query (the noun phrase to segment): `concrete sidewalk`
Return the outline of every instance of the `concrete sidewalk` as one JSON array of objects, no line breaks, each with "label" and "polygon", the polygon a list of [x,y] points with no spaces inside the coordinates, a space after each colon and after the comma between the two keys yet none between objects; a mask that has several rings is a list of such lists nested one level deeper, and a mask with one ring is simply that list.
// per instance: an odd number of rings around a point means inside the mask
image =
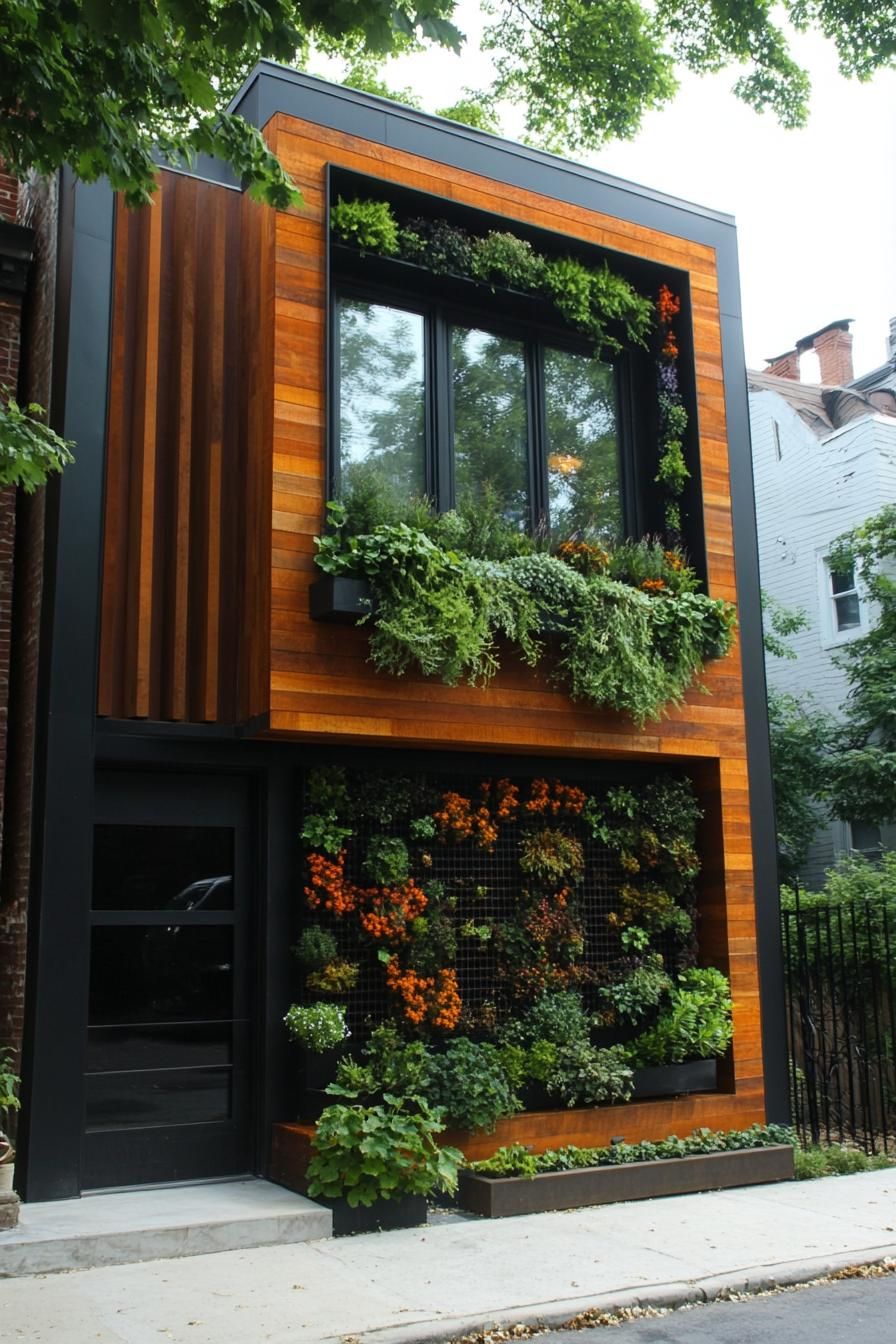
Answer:
[{"label": "concrete sidewalk", "polygon": [[446,1339],[498,1321],[557,1324],[587,1308],[651,1303],[665,1305],[714,1296],[723,1288],[743,1289],[804,1280],[845,1265],[896,1257],[896,1170],[802,1183],[790,1183],[495,1221],[447,1217],[426,1228],[346,1239],[320,1241],[0,1281],[0,1321],[4,1340],[40,1344],[218,1344],[333,1344],[344,1341],[387,1344]]}]

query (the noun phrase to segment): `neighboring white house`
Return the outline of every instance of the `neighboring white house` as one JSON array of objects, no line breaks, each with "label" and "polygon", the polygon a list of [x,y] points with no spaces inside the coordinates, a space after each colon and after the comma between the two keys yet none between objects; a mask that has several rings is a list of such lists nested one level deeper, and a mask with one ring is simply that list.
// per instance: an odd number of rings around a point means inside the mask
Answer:
[{"label": "neighboring white house", "polygon": [[[875,616],[851,575],[832,573],[827,563],[828,549],[837,537],[896,499],[896,318],[891,322],[888,363],[856,380],[852,376],[849,320],[838,321],[803,339],[761,373],[749,372],[750,414],[762,589],[787,607],[803,610],[809,626],[790,639],[795,661],[766,656],[768,685],[793,694],[812,693],[820,707],[837,714],[846,696],[846,679],[832,659],[837,650],[864,632]],[[873,855],[883,846],[896,848],[896,827],[821,821],[803,876],[809,887],[820,887],[824,873],[838,855],[854,850]],[[800,373],[817,355],[818,382],[801,382]]]}]

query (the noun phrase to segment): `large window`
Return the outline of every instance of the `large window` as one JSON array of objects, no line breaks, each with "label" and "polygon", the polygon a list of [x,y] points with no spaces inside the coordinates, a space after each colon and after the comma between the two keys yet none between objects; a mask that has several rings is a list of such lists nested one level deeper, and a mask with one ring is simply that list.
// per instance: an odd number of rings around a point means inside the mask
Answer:
[{"label": "large window", "polygon": [[626,530],[615,370],[580,347],[534,330],[503,329],[487,320],[466,320],[438,304],[414,308],[344,293],[335,300],[334,368],[337,415],[333,446],[334,490],[345,497],[362,473],[373,473],[397,501],[427,495],[443,510],[490,490],[496,495],[507,518],[523,529],[547,523],[555,538],[586,532],[613,541]]}]

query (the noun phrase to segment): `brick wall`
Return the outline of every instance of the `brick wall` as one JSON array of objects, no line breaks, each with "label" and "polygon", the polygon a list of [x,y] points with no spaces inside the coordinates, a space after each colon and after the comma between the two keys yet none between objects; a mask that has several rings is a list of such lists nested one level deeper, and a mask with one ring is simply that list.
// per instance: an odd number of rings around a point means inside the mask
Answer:
[{"label": "brick wall", "polygon": [[[27,917],[31,867],[32,810],[40,616],[43,576],[45,491],[32,494],[0,492],[0,500],[11,512],[0,517],[0,571],[14,580],[11,591],[4,585],[0,608],[0,627],[12,632],[8,670],[9,714],[0,732],[0,746],[6,774],[4,830],[0,852],[0,1044],[10,1045],[19,1059],[24,1026]],[[19,357],[19,392],[22,399],[50,407],[56,283],[57,180],[30,176],[17,189],[17,222],[35,230],[34,255],[20,325],[16,327],[16,352]],[[8,181],[0,173],[0,209],[11,210],[12,194]],[[13,556],[12,519],[15,527]]]},{"label": "brick wall", "polygon": [[[0,872],[3,866],[5,821],[4,799],[6,791],[12,639],[12,621],[16,528],[16,492],[12,487],[0,490]],[[8,1044],[18,1051],[21,1035],[21,1012],[15,1009],[13,1001],[21,998],[22,968],[14,949],[7,948],[7,910],[0,907],[0,1044]],[[18,393],[21,331],[21,300],[0,294],[0,389]],[[0,218],[16,223],[18,203],[18,182],[0,168]]]}]

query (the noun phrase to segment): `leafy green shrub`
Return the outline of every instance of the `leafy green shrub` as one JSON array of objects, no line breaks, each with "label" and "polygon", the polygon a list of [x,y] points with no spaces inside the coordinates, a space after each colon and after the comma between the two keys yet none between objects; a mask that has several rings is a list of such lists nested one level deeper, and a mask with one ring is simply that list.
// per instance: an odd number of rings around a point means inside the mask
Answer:
[{"label": "leafy green shrub", "polygon": [[647,1012],[658,1006],[667,993],[672,989],[672,981],[664,969],[662,957],[656,954],[614,984],[599,987],[598,996],[603,1008],[602,1016],[611,1023],[618,1021],[634,1024],[641,1020]]},{"label": "leafy green shrub", "polygon": [[368,845],[363,865],[365,872],[378,884],[386,886],[399,885],[407,880],[409,873],[409,854],[405,842],[399,837],[383,835],[377,835],[372,837]]},{"label": "leafy green shrub", "polygon": [[591,1019],[584,1007],[582,996],[574,991],[563,990],[544,994],[528,1007],[520,1017],[507,1023],[502,1033],[502,1039],[509,1043],[530,1047],[537,1042],[564,1045],[573,1041],[588,1040],[591,1027]]},{"label": "leafy green shrub", "polygon": [[585,577],[554,556],[520,552],[533,543],[515,539],[515,552],[504,560],[487,562],[458,548],[454,540],[468,539],[469,544],[505,546],[509,533],[488,523],[488,538],[474,538],[472,525],[458,514],[425,521],[425,526],[404,522],[382,523],[366,534],[354,531],[352,500],[328,505],[330,530],[318,540],[317,565],[327,573],[357,575],[370,581],[374,610],[359,622],[371,621],[370,657],[379,670],[398,676],[413,667],[452,686],[462,679],[485,685],[498,668],[497,638],[502,635],[515,645],[524,661],[535,666],[544,651],[536,636],[544,612],[560,627],[560,649],[551,673],[576,699],[628,713],[639,725],[660,715],[667,704],[679,702],[708,657],[721,656],[732,644],[734,607],[690,590],[653,594],[599,574]]},{"label": "leafy green shrub", "polygon": [[284,1018],[290,1037],[309,1051],[319,1053],[335,1047],[350,1035],[345,1018],[345,1011],[340,1005],[324,1002],[318,1002],[308,1005],[291,1005]]},{"label": "leafy green shrub", "polygon": [[520,842],[520,853],[519,866],[523,872],[554,886],[567,882],[574,884],[580,881],[584,872],[584,852],[580,841],[558,828],[546,827],[540,830],[526,834]]},{"label": "leafy green shrub", "polygon": [[534,1040],[525,1054],[525,1077],[535,1082],[545,1085],[554,1072],[557,1064],[557,1052],[558,1048],[556,1042],[545,1040]]},{"label": "leafy green shrub", "polygon": [[733,1034],[731,1015],[732,1007],[728,982],[724,975],[711,968],[687,970],[681,974],[669,997],[669,1005],[652,1028],[640,1036],[628,1049],[630,1059],[640,1065],[661,1065],[719,1056],[725,1053]]},{"label": "leafy green shrub", "polygon": [[463,1036],[449,1042],[444,1052],[432,1057],[426,1095],[431,1104],[443,1108],[449,1126],[467,1130],[493,1130],[497,1120],[521,1110],[521,1102],[514,1092],[499,1050],[494,1045],[477,1043]]},{"label": "leafy green shrub", "polygon": [[536,253],[528,242],[509,232],[493,231],[474,241],[471,267],[473,276],[484,281],[494,282],[521,290],[537,289],[543,282],[545,271],[545,263],[542,257]]},{"label": "leafy green shrub", "polygon": [[[870,987],[873,976],[886,975],[882,969],[889,958],[887,934],[892,945],[896,928],[896,850],[885,850],[874,863],[857,854],[843,858],[826,873],[824,888],[819,892],[799,891],[800,911],[820,918],[805,918],[801,922],[804,955],[812,966],[816,955],[827,955],[827,927],[824,911],[830,911],[832,939],[836,942],[838,935],[838,919],[842,924],[845,938],[850,948],[855,942],[857,986]],[[780,890],[782,911],[793,912],[796,908],[796,895],[792,888],[785,886]],[[789,952],[795,970],[801,953],[797,938],[792,938],[784,953]]]},{"label": "leafy green shrub", "polygon": [[323,967],[313,971],[306,977],[306,987],[313,992],[335,995],[346,995],[356,987],[360,971],[359,963],[336,957]]},{"label": "leafy green shrub", "polygon": [[436,1190],[452,1192],[456,1189],[457,1171],[463,1156],[457,1149],[439,1147],[436,1136],[444,1129],[440,1113],[429,1108],[426,1103],[388,1096],[382,1105],[365,1107],[340,1104],[327,1107],[318,1121],[312,1143],[314,1154],[307,1167],[308,1193],[313,1198],[345,1198],[350,1207],[369,1206],[381,1199],[398,1199],[405,1195],[426,1195]]},{"label": "leafy green shrub", "polygon": [[411,930],[413,940],[408,956],[409,964],[416,970],[424,974],[433,975],[441,968],[453,964],[456,957],[458,932],[450,919],[436,909],[431,901],[427,914],[415,920]]},{"label": "leafy green shrub", "polygon": [[896,1159],[885,1153],[867,1155],[863,1151],[839,1145],[833,1145],[829,1147],[811,1146],[805,1149],[795,1147],[795,1178],[800,1181],[834,1175],[848,1175],[866,1171],[887,1169],[896,1165]]},{"label": "leafy green shrub", "polygon": [[339,767],[324,767],[309,770],[306,780],[306,803],[308,812],[339,816],[345,815],[349,808],[349,798],[345,770]]},{"label": "leafy green shrub", "polygon": [[409,833],[412,839],[419,840],[432,840],[436,838],[437,832],[437,828],[434,820],[430,815],[418,818],[412,819],[409,824]]},{"label": "leafy green shrub", "polygon": [[406,1098],[420,1098],[425,1096],[430,1074],[430,1053],[422,1041],[404,1042],[393,1023],[384,1023],[374,1030],[362,1051],[364,1062],[359,1062],[351,1057],[341,1059],[337,1067],[336,1080],[326,1089],[330,1094],[355,1100],[388,1094]]},{"label": "leafy green shrub", "polygon": [[587,329],[591,315],[591,278],[588,269],[576,260],[566,257],[547,261],[545,268],[545,285],[559,311],[570,324],[581,329]]},{"label": "leafy green shrub", "polygon": [[627,1101],[632,1093],[633,1075],[623,1046],[614,1046],[601,1049],[594,1047],[584,1039],[557,1046],[554,1066],[546,1081],[547,1091],[558,1096],[567,1106],[604,1104]]},{"label": "leafy green shrub", "polygon": [[10,1049],[3,1046],[0,1050],[0,1134],[4,1131],[9,1121],[9,1117],[11,1113],[20,1109],[20,1100],[18,1094],[18,1089],[21,1083],[20,1077],[13,1071],[11,1062],[13,1057]]},{"label": "leafy green shrub", "polygon": [[436,274],[454,274],[465,276],[471,274],[474,250],[474,241],[468,232],[443,220],[429,220],[421,218],[409,221],[403,239],[410,244],[414,253],[406,258],[425,266]]},{"label": "leafy green shrub", "polygon": [[352,828],[340,823],[334,810],[324,813],[311,813],[306,816],[300,837],[313,849],[321,850],[332,855],[338,855],[345,843],[353,834]]},{"label": "leafy green shrub", "polygon": [[30,494],[45,483],[49,475],[60,472],[74,460],[72,450],[74,443],[62,438],[40,419],[47,413],[35,402],[22,408],[6,387],[0,387],[0,486],[17,486]]},{"label": "leafy green shrub", "polygon": [[332,933],[318,925],[311,925],[303,930],[298,941],[292,950],[294,954],[301,963],[313,969],[320,969],[337,957],[338,951],[336,939]]},{"label": "leafy green shrub", "polygon": [[556,306],[567,321],[589,336],[594,341],[598,352],[618,353],[623,347],[616,330],[623,331],[629,343],[643,345],[653,322],[653,306],[650,300],[640,295],[624,278],[611,270],[605,262],[601,268],[591,269],[571,257],[547,261],[545,268],[545,285]]},{"label": "leafy green shrub", "polygon": [[391,255],[399,252],[398,227],[393,211],[387,202],[358,199],[346,201],[341,197],[330,209],[330,228],[340,240],[366,250],[385,255]]}]

